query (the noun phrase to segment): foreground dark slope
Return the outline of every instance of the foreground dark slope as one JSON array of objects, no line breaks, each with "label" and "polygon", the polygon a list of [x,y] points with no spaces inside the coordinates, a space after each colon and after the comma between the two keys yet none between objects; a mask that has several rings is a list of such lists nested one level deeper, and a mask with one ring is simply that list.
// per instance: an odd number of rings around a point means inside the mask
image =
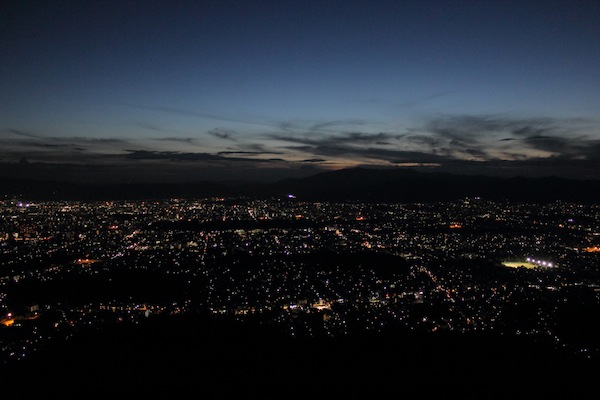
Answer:
[{"label": "foreground dark slope", "polygon": [[164,396],[168,398],[178,398],[186,394],[227,397],[255,395],[280,398],[296,395],[330,395],[337,398],[359,394],[374,396],[385,394],[432,396],[460,394],[462,398],[497,398],[510,395],[573,397],[584,393],[595,385],[596,366],[586,360],[577,359],[524,338],[487,335],[419,334],[394,330],[380,334],[351,335],[343,338],[295,339],[283,335],[274,329],[251,321],[237,322],[227,318],[197,315],[185,315],[152,319],[139,325],[120,325],[84,332],[67,342],[40,353],[18,365],[0,370],[7,383],[2,392],[21,398],[55,397],[60,398],[118,398],[124,396]]},{"label": "foreground dark slope", "polygon": [[280,198],[292,193],[301,201],[344,201],[393,202],[448,201],[469,197],[481,197],[486,199],[534,202],[545,202],[559,200],[578,202],[600,202],[600,180],[572,180],[553,177],[541,178],[501,178],[482,176],[469,176],[440,173],[424,173],[403,169],[384,170],[356,168],[322,173],[307,178],[297,179],[287,179],[273,183],[247,183],[225,184],[212,182],[119,184],[115,185],[50,181],[19,180],[0,178],[0,194],[10,198],[15,197],[27,200],[95,200],[187,198],[197,198],[229,196],[271,197]]}]

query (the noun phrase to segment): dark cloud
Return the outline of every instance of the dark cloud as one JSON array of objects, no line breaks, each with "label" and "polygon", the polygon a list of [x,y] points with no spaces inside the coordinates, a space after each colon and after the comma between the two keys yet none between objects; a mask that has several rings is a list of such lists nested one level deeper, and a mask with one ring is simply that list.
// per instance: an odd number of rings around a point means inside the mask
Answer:
[{"label": "dark cloud", "polygon": [[337,158],[354,158],[366,160],[377,163],[381,162],[398,163],[437,163],[447,160],[448,156],[440,149],[428,152],[400,149],[388,145],[384,147],[376,147],[372,146],[390,139],[399,139],[405,136],[399,134],[379,133],[373,134],[367,133],[352,132],[343,134],[326,136],[327,135],[293,135],[273,134],[269,138],[298,144],[284,147],[290,150],[299,151],[313,155],[321,161],[322,157]]},{"label": "dark cloud", "polygon": [[[333,137],[341,136],[350,138],[353,134],[359,138],[366,137],[373,134],[368,134],[362,133],[360,127],[372,125],[375,122],[365,119],[337,119],[339,120],[320,121],[316,122],[312,121],[305,121],[295,120],[281,121],[274,125],[278,130],[297,137]],[[390,135],[385,138],[395,136]]]},{"label": "dark cloud", "polygon": [[[254,143],[245,143],[242,147],[243,147],[242,151],[253,151],[262,153],[283,154],[280,152],[275,152],[268,148],[262,144]],[[230,148],[230,150],[235,150],[232,148]],[[241,150],[239,149],[234,149],[237,150]]]},{"label": "dark cloud", "polygon": [[[217,154],[203,153],[180,152],[174,151],[159,151],[137,150],[127,150],[128,154],[125,155],[125,158],[131,160],[158,160],[169,161],[192,162],[245,162],[262,163],[274,161],[285,161],[281,159],[263,159],[236,157],[227,157],[226,154],[240,154],[240,152],[222,152]],[[275,153],[266,153],[269,154],[277,154]]]},{"label": "dark cloud", "polygon": [[[493,174],[493,169],[508,174],[530,174],[527,170],[551,173],[561,168],[588,177],[600,159],[600,140],[595,140],[588,127],[592,122],[576,119],[542,118],[518,118],[503,116],[471,116],[459,115],[430,118],[417,127],[408,128],[401,132],[369,132],[341,130],[364,124],[363,120],[338,120],[314,122],[278,122],[279,130],[262,132],[259,137],[239,133],[228,128],[209,129],[208,134],[223,141],[203,139],[214,147],[202,148],[199,152],[185,151],[161,151],[165,148],[159,142],[178,142],[185,145],[196,144],[198,139],[175,135],[169,135],[144,141],[142,146],[136,145],[135,139],[70,137],[48,137],[17,129],[4,129],[5,136],[0,137],[2,150],[0,154],[5,160],[15,160],[26,156],[31,162],[68,163],[107,165],[111,163],[143,168],[163,166],[172,170],[226,168],[236,170],[257,168],[286,171],[313,165],[316,171],[322,168],[321,163],[364,165],[436,166],[440,171],[484,173]],[[247,143],[250,139],[261,143]]]},{"label": "dark cloud", "polygon": [[442,154],[435,154],[423,152],[388,149],[368,147],[355,147],[340,145],[319,144],[312,146],[288,146],[289,149],[301,151],[318,156],[333,157],[342,157],[346,158],[351,157],[355,157],[363,159],[368,159],[376,161],[383,161],[397,163],[409,162],[422,163],[437,163],[452,159]]},{"label": "dark cloud", "polygon": [[18,144],[25,147],[46,148],[68,148],[73,146],[66,144],[44,143],[32,142],[21,142]]},{"label": "dark cloud", "polygon": [[486,158],[488,153],[479,149],[473,148],[467,148],[463,151],[468,154],[474,157],[479,158]]},{"label": "dark cloud", "polygon": [[[506,158],[513,160],[534,159],[540,157],[540,151],[557,158],[577,159],[597,157],[600,153],[599,146],[584,136],[575,134],[585,127],[586,121],[579,119],[525,118],[516,118],[503,116],[463,116],[442,116],[429,119],[422,127],[409,129],[407,134],[344,132],[333,134],[311,132],[286,134],[282,133],[269,134],[267,138],[294,144],[284,147],[290,150],[299,151],[316,156],[315,158],[327,157],[328,159],[345,158],[367,159],[373,162],[406,163],[442,163],[461,162],[472,160],[480,162],[500,160]],[[333,127],[338,125],[333,121],[316,127]],[[507,143],[499,147],[498,142]]]},{"label": "dark cloud", "polygon": [[552,125],[544,126],[546,124],[551,124],[551,121],[537,121],[542,124],[542,126],[526,125],[517,127],[510,132],[517,136],[523,136],[527,137],[536,136],[541,136],[549,132],[551,133],[553,129]]},{"label": "dark cloud", "polygon": [[160,127],[160,126],[145,122],[134,122],[133,125],[140,127],[144,129],[154,131],[168,133],[174,133],[176,134],[181,133],[180,132]]},{"label": "dark cloud", "polygon": [[232,141],[236,141],[236,138],[233,136],[234,132],[230,130],[222,128],[216,128],[208,131],[207,133],[212,136],[222,139],[230,140]]},{"label": "dark cloud", "polygon": [[600,155],[600,140],[591,140],[583,138],[569,138],[545,136],[534,136],[523,139],[523,142],[532,148],[552,153],[554,158],[573,159],[597,159]]},{"label": "dark cloud", "polygon": [[529,136],[525,138],[525,140],[530,141],[538,140],[555,139],[551,136],[537,135],[533,136]]},{"label": "dark cloud", "polygon": [[267,151],[223,151],[216,153],[219,155],[252,155],[250,156],[261,155],[284,154],[283,152]]},{"label": "dark cloud", "polygon": [[309,131],[317,131],[315,132],[323,131],[327,131],[334,127],[347,126],[363,126],[368,124],[368,121],[363,119],[344,119],[340,120],[335,120],[317,123],[313,125],[309,128]]},{"label": "dark cloud", "polygon": [[182,161],[207,161],[222,160],[222,157],[206,153],[185,153],[173,151],[159,151],[137,150],[125,150],[129,153],[125,155],[125,158],[133,160],[159,160]]},{"label": "dark cloud", "polygon": [[273,127],[275,126],[262,118],[254,116],[237,116],[220,113],[210,110],[206,110],[192,111],[184,109],[179,109],[170,107],[154,106],[148,106],[128,104],[127,106],[134,108],[153,111],[158,111],[170,114],[189,117],[209,119],[221,121],[263,126]]},{"label": "dark cloud", "polygon": [[346,146],[351,145],[359,145],[380,143],[392,139],[397,139],[403,135],[394,135],[382,132],[374,134],[355,132],[349,132],[338,135],[314,135],[316,134],[298,135],[270,134],[268,137],[276,140],[315,146],[333,146],[342,145]]},{"label": "dark cloud", "polygon": [[39,136],[30,132],[22,130],[16,129],[6,129],[5,132],[20,136],[32,138],[39,138]]},{"label": "dark cloud", "polygon": [[357,144],[366,143],[379,143],[386,140],[393,139],[397,139],[403,135],[393,135],[386,133],[368,134],[357,132],[352,132],[341,136],[341,140],[346,143],[353,143]]},{"label": "dark cloud", "polygon": [[[569,119],[551,118],[521,118],[502,116],[462,116],[445,116],[432,118],[424,124],[422,130],[433,137],[425,136],[414,136],[407,138],[413,141],[418,140],[433,147],[446,145],[450,150],[460,151],[490,160],[494,157],[489,156],[494,149],[492,139],[498,142],[521,142],[521,152],[544,151],[555,157],[576,158],[584,158],[593,154],[593,142],[580,133],[585,130],[590,121],[574,118]],[[531,153],[530,159],[537,157],[536,153]],[[446,142],[435,142],[441,140]]]},{"label": "dark cloud", "polygon": [[410,142],[423,145],[430,146],[432,147],[439,146],[442,142],[439,137],[428,135],[409,135],[411,136],[406,136],[405,139]]},{"label": "dark cloud", "polygon": [[302,162],[307,163],[322,163],[327,161],[327,160],[320,158],[311,158],[313,159],[308,159],[302,160]]},{"label": "dark cloud", "polygon": [[160,141],[164,141],[177,142],[190,144],[194,143],[195,139],[193,138],[188,138],[170,137],[167,137],[163,138],[156,138],[152,140]]},{"label": "dark cloud", "polygon": [[322,141],[322,137],[317,138],[313,137],[309,137],[303,136],[302,137],[296,136],[286,135],[278,133],[276,134],[267,134],[268,138],[280,141],[303,144],[312,145],[317,145]]},{"label": "dark cloud", "polygon": [[128,140],[116,138],[88,138],[76,137],[70,138],[56,138],[59,140],[65,141],[69,141],[85,143],[111,144],[125,144],[129,142]]},{"label": "dark cloud", "polygon": [[464,141],[468,141],[478,137],[497,133],[504,134],[509,134],[518,137],[524,137],[548,135],[552,136],[569,135],[581,129],[587,122],[586,120],[573,118],[569,119],[549,118],[520,118],[504,116],[482,115],[483,116],[460,115],[458,116],[440,116],[429,119],[425,124],[423,129],[427,132]]},{"label": "dark cloud", "polygon": [[[31,133],[13,129],[12,131],[18,132],[19,138],[12,137],[1,138],[0,147],[0,155],[5,160],[16,160],[25,157],[32,162],[47,162],[51,163],[64,162],[71,163],[94,162],[106,162],[109,155],[120,153],[127,144],[126,140],[113,138],[58,137],[56,136],[39,136]],[[5,132],[15,133],[5,129]]]}]

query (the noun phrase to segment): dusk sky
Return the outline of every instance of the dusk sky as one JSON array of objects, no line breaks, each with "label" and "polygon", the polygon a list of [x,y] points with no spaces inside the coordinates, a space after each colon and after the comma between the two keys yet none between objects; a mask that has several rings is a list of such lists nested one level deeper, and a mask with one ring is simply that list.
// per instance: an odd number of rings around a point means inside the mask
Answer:
[{"label": "dusk sky", "polygon": [[8,0],[0,5],[0,161],[5,176],[19,176],[19,168],[38,171],[40,178],[70,177],[74,179],[133,180],[276,179],[356,166],[402,167],[455,173],[600,178],[600,1],[67,1],[32,1]]}]

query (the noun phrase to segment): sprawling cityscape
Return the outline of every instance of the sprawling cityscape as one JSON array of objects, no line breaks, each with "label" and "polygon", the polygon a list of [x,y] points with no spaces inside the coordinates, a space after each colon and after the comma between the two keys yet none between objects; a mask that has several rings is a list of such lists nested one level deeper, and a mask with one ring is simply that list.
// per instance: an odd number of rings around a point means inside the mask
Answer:
[{"label": "sprawling cityscape", "polygon": [[472,398],[481,399],[598,398],[600,377],[600,51],[600,1],[558,1],[396,1],[121,1],[4,1],[0,7],[0,327],[0,392],[3,398],[217,398]]},{"label": "sprawling cityscape", "polygon": [[208,312],[238,320],[257,319],[293,337],[341,337],[358,332],[380,332],[392,327],[418,332],[492,332],[496,334],[525,336],[590,360],[600,355],[600,206],[555,202],[544,204],[514,204],[468,198],[453,202],[400,204],[303,202],[291,196],[281,199],[216,198],[195,200],[174,199],[153,201],[41,202],[7,199],[0,204],[0,359],[3,364],[17,363],[52,343],[76,336],[82,328],[139,322],[163,315]]}]

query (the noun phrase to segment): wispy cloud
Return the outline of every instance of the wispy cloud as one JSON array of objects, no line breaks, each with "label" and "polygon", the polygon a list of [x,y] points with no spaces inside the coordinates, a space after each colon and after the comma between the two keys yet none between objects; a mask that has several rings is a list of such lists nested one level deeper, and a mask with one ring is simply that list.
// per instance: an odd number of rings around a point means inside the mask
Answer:
[{"label": "wispy cloud", "polygon": [[[218,154],[202,153],[167,151],[130,150],[127,149],[128,153],[125,158],[133,160],[158,160],[179,161],[196,162],[200,161],[237,162],[260,162],[285,161],[281,159],[270,159],[235,157],[226,157],[230,154],[247,155],[242,152],[222,152]],[[256,155],[254,152],[252,155]]]},{"label": "wispy cloud", "polygon": [[316,145],[290,146],[286,147],[291,150],[298,151],[317,156],[328,157],[327,160],[334,160],[337,158],[345,158],[343,159],[353,158],[364,163],[365,161],[369,160],[376,163],[380,162],[395,163],[413,162],[416,163],[437,163],[446,161],[452,158],[441,154],[437,154],[415,151],[389,149],[370,147],[353,147],[340,144],[330,145],[332,144],[318,144]]},{"label": "wispy cloud", "polygon": [[153,140],[157,141],[170,142],[177,142],[182,143],[191,144],[195,143],[196,139],[195,138],[177,137],[166,137],[162,138],[154,138]]},{"label": "wispy cloud", "polygon": [[237,123],[254,125],[266,127],[273,127],[274,125],[265,119],[257,116],[237,115],[233,115],[212,110],[191,110],[160,106],[147,106],[143,105],[127,104],[128,107],[152,111],[157,111],[169,114],[188,117],[208,119],[212,120]]},{"label": "wispy cloud", "polygon": [[284,154],[283,152],[267,151],[221,151],[216,154],[221,155],[226,155],[224,156],[233,155],[247,155],[251,156],[262,155],[279,155]]},{"label": "wispy cloud", "polygon": [[337,132],[340,129],[333,129],[336,128],[354,126],[363,126],[367,125],[370,121],[363,119],[340,119],[328,121],[318,122],[309,127],[308,131],[319,132],[326,132],[332,130]]},{"label": "wispy cloud", "polygon": [[39,138],[39,136],[38,135],[25,130],[15,129],[10,128],[2,131],[3,132],[23,137],[34,138]]},{"label": "wispy cloud", "polygon": [[404,135],[395,135],[381,132],[373,134],[356,132],[350,132],[337,135],[317,135],[313,134],[293,135],[289,135],[278,133],[268,135],[269,138],[275,140],[303,144],[308,145],[321,146],[325,145],[334,146],[340,144],[345,146],[370,144],[377,143],[381,143],[390,140],[401,138]]},{"label": "wispy cloud", "polygon": [[175,130],[169,129],[164,128],[158,125],[146,122],[133,122],[132,125],[148,130],[153,131],[173,134],[180,134],[181,132]]},{"label": "wispy cloud", "polygon": [[322,163],[327,161],[327,160],[320,158],[310,158],[312,159],[308,159],[302,160],[302,162],[307,163]]},{"label": "wispy cloud", "polygon": [[[227,126],[211,129],[196,137],[176,134],[144,139],[111,137],[103,138],[48,136],[17,127],[4,128],[0,133],[0,157],[4,160],[18,160],[21,156],[38,162],[61,163],[93,163],[107,165],[111,163],[130,166],[161,165],[177,170],[189,167],[196,169],[233,168],[232,170],[259,168],[267,169],[312,167],[316,170],[330,166],[368,165],[433,166],[457,172],[462,168],[476,173],[494,170],[515,173],[530,169],[541,173],[576,166],[570,169],[589,175],[596,169],[600,171],[600,140],[593,129],[594,121],[579,119],[541,118],[528,118],[500,115],[435,115],[424,119],[407,128],[375,130],[368,121],[360,119],[304,121],[292,120],[264,124],[270,128],[250,133],[237,125],[234,129]],[[158,126],[142,124],[152,131],[171,132]]]},{"label": "wispy cloud", "polygon": [[458,116],[439,116],[429,119],[420,130],[422,136],[411,136],[410,140],[420,140],[434,148],[438,146],[445,146],[453,151],[461,151],[491,160],[496,156],[490,155],[496,153],[500,150],[495,147],[494,142],[514,146],[520,146],[520,153],[525,154],[529,153],[531,158],[539,157],[541,152],[546,152],[547,156],[564,157],[584,157],[589,153],[588,149],[593,143],[582,133],[590,122],[582,119],[536,118],[519,118],[507,116],[487,115],[480,116],[466,115]]},{"label": "wispy cloud", "polygon": [[600,155],[600,140],[593,140],[581,137],[574,138],[570,138],[546,136],[533,136],[522,139],[522,142],[532,148],[550,153],[554,158],[577,159],[597,159]]},{"label": "wispy cloud", "polygon": [[397,106],[404,108],[407,107],[412,107],[429,103],[433,100],[443,97],[450,95],[448,94],[456,93],[458,90],[450,90],[432,94],[427,96],[419,97],[404,101]]},{"label": "wispy cloud", "polygon": [[66,144],[43,143],[34,142],[19,142],[18,144],[24,147],[40,148],[44,148],[48,149],[53,148],[65,148],[74,147],[74,145]]},{"label": "wispy cloud", "polygon": [[234,135],[236,133],[232,130],[221,128],[214,128],[216,129],[212,129],[207,132],[208,134],[217,138],[226,140],[235,141],[237,140]]},{"label": "wispy cloud", "polygon": [[[484,162],[507,159],[520,160],[548,157],[577,159],[597,157],[600,152],[598,143],[586,137],[582,132],[585,128],[587,121],[579,119],[537,118],[520,118],[498,115],[460,115],[458,116],[437,116],[426,119],[422,125],[410,128],[401,133],[390,133],[338,132],[334,134],[313,131],[297,132],[291,133],[287,131],[269,134],[268,139],[288,143],[284,148],[297,152],[301,152],[315,156],[320,159],[324,157],[330,160],[339,158],[388,163],[445,163],[471,161]],[[332,121],[315,127],[337,127],[336,123]]]},{"label": "wispy cloud", "polygon": [[116,138],[103,138],[47,136],[19,129],[6,129],[1,132],[8,135],[0,135],[0,157],[6,160],[25,158],[40,162],[69,162],[80,163],[86,161],[93,162],[107,155],[122,152],[123,148],[129,144],[127,140]]},{"label": "wispy cloud", "polygon": [[159,160],[182,161],[196,161],[219,160],[223,158],[221,157],[206,153],[185,153],[174,151],[155,151],[143,150],[127,149],[128,155],[127,153],[124,157],[128,159],[139,160]]}]

